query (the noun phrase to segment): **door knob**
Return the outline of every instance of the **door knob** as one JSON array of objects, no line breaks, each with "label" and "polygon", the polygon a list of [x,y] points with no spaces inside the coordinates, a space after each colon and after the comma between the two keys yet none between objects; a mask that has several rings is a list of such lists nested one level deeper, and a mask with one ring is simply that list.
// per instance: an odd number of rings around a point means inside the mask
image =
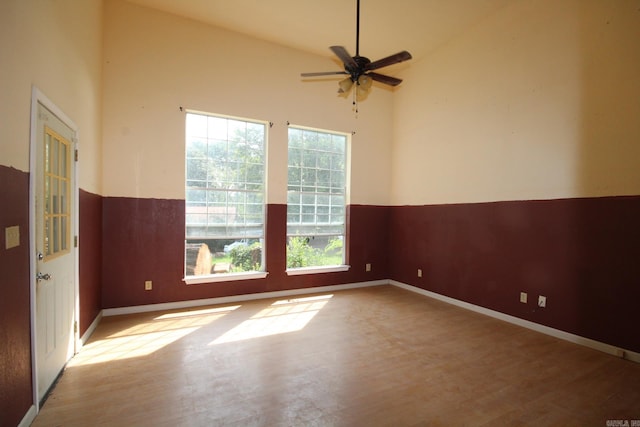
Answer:
[{"label": "door knob", "polygon": [[38,272],[36,276],[36,279],[39,280],[43,280],[48,281],[50,280],[52,276],[48,273],[44,273]]}]

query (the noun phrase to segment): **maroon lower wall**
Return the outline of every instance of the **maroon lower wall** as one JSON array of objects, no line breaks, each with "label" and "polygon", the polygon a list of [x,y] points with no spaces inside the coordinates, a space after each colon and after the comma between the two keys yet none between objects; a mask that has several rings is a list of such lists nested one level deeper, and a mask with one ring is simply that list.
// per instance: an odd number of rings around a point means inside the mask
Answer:
[{"label": "maroon lower wall", "polygon": [[[351,268],[348,272],[295,276],[287,276],[285,272],[286,258],[286,205],[267,205],[266,258],[267,278],[250,280],[187,285],[183,282],[184,250],[184,201],[107,197],[103,199],[102,308],[109,308],[180,301],[350,283],[384,279],[388,278],[387,263],[387,240],[388,208],[382,207],[354,205],[348,208],[347,238],[349,242],[347,258]],[[153,280],[153,291],[144,291],[144,280]],[[364,272],[367,261],[372,264],[372,272]]]},{"label": "maroon lower wall", "polygon": [[[84,333],[101,309],[379,280],[392,279],[477,305],[640,353],[640,334],[636,332],[637,316],[635,306],[640,299],[640,196],[422,206],[387,207],[354,205],[348,207],[347,228],[349,272],[291,276],[285,274],[286,205],[267,205],[266,263],[269,274],[266,279],[192,285],[185,285],[183,278],[184,201],[103,197],[81,190],[79,194],[80,218],[80,331]],[[19,247],[4,250],[4,232],[0,233],[0,415],[0,427],[17,425],[32,404],[29,302],[29,173],[0,165],[3,204],[0,213],[0,229],[19,224],[21,243]],[[539,294],[547,297],[547,308],[539,309],[535,303]],[[529,304],[519,303],[520,291],[529,293]],[[144,280],[154,281],[153,291],[144,291]],[[364,263],[372,263],[373,271],[365,272]],[[423,269],[423,278],[417,278],[417,268]]]},{"label": "maroon lower wall", "polygon": [[79,189],[79,196],[79,295],[80,306],[79,323],[80,337],[84,334],[102,309],[101,298],[102,238],[102,197],[98,195]]},{"label": "maroon lower wall", "polygon": [[[390,278],[447,296],[592,339],[640,352],[640,335],[637,331],[637,305],[640,300],[640,197],[606,197],[596,198],[423,206],[390,207]],[[547,307],[543,309],[537,307],[537,295],[547,296]],[[519,303],[520,291],[528,293],[528,304]],[[423,269],[423,278],[417,278],[417,268]]]},{"label": "maroon lower wall", "polygon": [[[640,351],[640,335],[635,332],[634,304],[640,299],[640,197],[605,197],[597,198],[424,206],[387,207],[354,205],[348,207],[348,272],[297,276],[287,276],[285,272],[286,205],[267,205],[266,264],[269,275],[264,279],[193,285],[183,283],[184,204],[182,200],[103,198],[102,271],[102,308],[120,307],[237,295],[387,279],[392,279],[517,317],[634,351]],[[539,309],[536,304],[538,294],[547,296],[547,308]],[[519,292],[529,293],[529,304],[519,303]],[[153,291],[144,291],[144,280],[154,281]],[[365,273],[364,264],[372,263],[373,271]],[[417,268],[423,269],[423,278],[417,278]]]},{"label": "maroon lower wall", "polygon": [[[32,398],[30,315],[29,219],[29,174],[6,166],[0,166],[0,182],[2,205],[0,209],[0,427],[14,427],[20,422],[32,404]],[[20,226],[20,246],[5,250],[5,227]]]}]

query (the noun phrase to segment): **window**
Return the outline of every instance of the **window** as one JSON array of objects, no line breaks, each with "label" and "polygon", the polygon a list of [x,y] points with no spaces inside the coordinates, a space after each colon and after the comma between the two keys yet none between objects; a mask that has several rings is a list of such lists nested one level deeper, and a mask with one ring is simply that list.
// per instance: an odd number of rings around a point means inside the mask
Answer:
[{"label": "window", "polygon": [[43,208],[44,218],[44,256],[46,261],[68,252],[70,247],[70,208],[69,203],[71,167],[71,142],[66,139],[48,127],[45,127],[44,180],[44,204]]},{"label": "window", "polygon": [[205,276],[210,279],[223,273],[242,273],[264,271],[265,167],[266,123],[190,112],[186,116],[186,169],[185,206],[186,224],[185,253],[185,274],[189,283],[189,277]]},{"label": "window", "polygon": [[287,269],[329,266],[340,266],[345,264],[344,242],[345,238],[346,174],[348,135],[298,127],[290,127],[288,133],[288,185],[287,208]]}]

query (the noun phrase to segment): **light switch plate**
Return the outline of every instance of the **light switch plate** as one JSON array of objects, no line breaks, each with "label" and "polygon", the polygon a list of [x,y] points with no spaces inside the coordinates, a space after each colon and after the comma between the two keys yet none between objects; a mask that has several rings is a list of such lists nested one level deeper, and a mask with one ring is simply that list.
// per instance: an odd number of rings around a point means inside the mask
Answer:
[{"label": "light switch plate", "polygon": [[20,235],[19,226],[5,227],[5,244],[6,250],[20,245]]}]

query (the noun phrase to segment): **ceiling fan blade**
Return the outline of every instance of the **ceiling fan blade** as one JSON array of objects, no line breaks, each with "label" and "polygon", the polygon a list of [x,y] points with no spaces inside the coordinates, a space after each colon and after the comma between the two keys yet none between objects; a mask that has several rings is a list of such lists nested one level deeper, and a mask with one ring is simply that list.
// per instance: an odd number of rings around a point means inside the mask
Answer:
[{"label": "ceiling fan blade", "polygon": [[340,46],[331,46],[330,48],[333,52],[344,64],[346,68],[357,69],[357,64],[344,47]]},{"label": "ceiling fan blade", "polygon": [[406,51],[403,51],[384,58],[370,63],[365,67],[365,70],[373,70],[391,65],[402,62],[413,58],[410,53]]},{"label": "ceiling fan blade", "polygon": [[399,85],[402,81],[402,80],[397,78],[372,72],[370,72],[365,75],[369,75],[372,79],[381,83],[393,86],[395,86]]},{"label": "ceiling fan blade", "polygon": [[340,75],[349,74],[345,71],[333,71],[331,72],[321,72],[301,73],[302,78],[303,77],[314,77],[319,76],[336,75]]}]

